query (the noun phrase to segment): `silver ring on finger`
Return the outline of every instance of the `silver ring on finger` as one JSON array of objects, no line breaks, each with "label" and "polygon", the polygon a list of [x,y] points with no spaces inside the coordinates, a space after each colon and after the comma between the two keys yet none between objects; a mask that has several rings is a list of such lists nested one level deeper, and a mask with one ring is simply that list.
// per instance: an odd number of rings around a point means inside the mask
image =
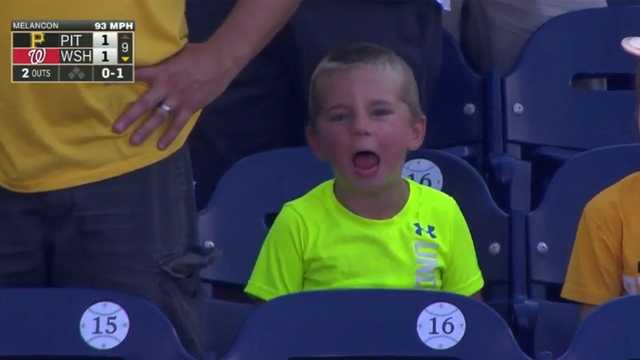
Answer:
[{"label": "silver ring on finger", "polygon": [[173,108],[169,105],[165,103],[163,103],[157,108],[160,110],[165,113],[170,114],[173,110]]}]

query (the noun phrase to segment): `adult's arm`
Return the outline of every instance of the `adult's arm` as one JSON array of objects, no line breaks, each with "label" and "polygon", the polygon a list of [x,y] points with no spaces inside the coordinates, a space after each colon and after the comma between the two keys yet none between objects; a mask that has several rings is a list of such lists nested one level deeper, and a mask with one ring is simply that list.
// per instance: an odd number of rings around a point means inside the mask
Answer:
[{"label": "adult's arm", "polygon": [[152,110],[151,116],[131,135],[131,143],[135,145],[142,143],[150,134],[167,121],[172,121],[156,146],[162,150],[171,144],[195,112],[207,105],[222,94],[232,80],[246,65],[252,58],[258,54],[284,25],[302,0],[238,0],[236,4],[220,27],[203,43],[189,43],[177,54],[156,65],[136,69],[136,79],[149,83],[150,89],[128,108],[116,121],[113,128],[116,133],[123,133],[144,114]]}]

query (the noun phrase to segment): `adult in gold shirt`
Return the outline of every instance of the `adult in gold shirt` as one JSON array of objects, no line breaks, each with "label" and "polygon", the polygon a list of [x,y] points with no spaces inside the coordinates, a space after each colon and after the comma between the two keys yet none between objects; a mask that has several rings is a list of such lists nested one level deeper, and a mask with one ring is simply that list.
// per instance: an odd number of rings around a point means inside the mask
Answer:
[{"label": "adult in gold shirt", "polygon": [[[637,201],[640,194],[640,171],[627,176],[598,194],[587,203],[580,220],[570,262],[561,295],[565,298],[581,303],[581,311],[583,318],[595,307],[625,294],[635,295],[640,294],[640,228],[637,218],[640,209]],[[623,49],[640,59],[640,38],[625,38],[622,42]],[[638,73],[636,82],[640,84],[640,73]]]},{"label": "adult in gold shirt", "polygon": [[286,21],[300,0],[239,0],[224,22],[205,43],[188,44],[184,0],[128,0],[92,1],[7,0],[0,15],[0,48],[9,50],[11,22],[17,20],[135,20],[135,43],[136,83],[115,85],[82,83],[56,84],[10,83],[10,57],[0,56],[0,116],[0,286],[60,286],[110,288],[146,297],[159,304],[171,319],[186,347],[193,353],[200,353],[194,303],[198,294],[197,264],[185,262],[190,247],[197,243],[190,163],[184,143],[201,109],[223,92],[230,82],[255,54],[259,52]]}]

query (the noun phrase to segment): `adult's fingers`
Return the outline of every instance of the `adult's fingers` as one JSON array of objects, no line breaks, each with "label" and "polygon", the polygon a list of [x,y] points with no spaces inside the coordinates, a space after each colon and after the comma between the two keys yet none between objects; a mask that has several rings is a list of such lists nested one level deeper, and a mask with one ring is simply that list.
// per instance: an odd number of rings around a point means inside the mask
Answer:
[{"label": "adult's fingers", "polygon": [[113,126],[113,130],[118,133],[121,133],[125,131],[137,120],[144,114],[158,106],[159,103],[164,99],[166,90],[159,83],[154,83],[149,90],[131,105],[116,121]]},{"label": "adult's fingers", "polygon": [[158,148],[162,150],[166,149],[177,137],[178,135],[185,126],[194,112],[184,109],[181,110],[176,112],[175,117],[173,118],[169,127],[158,142]]},{"label": "adult's fingers", "polygon": [[170,121],[174,111],[172,107],[166,102],[159,106],[158,106],[154,112],[134,133],[131,137],[130,142],[134,145],[138,145],[142,143],[159,127],[166,121]]}]

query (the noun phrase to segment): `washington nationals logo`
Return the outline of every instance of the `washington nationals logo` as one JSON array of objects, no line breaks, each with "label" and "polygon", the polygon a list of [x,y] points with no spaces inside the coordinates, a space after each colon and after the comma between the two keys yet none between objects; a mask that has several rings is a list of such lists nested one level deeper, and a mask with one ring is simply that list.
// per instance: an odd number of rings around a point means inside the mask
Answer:
[{"label": "washington nationals logo", "polygon": [[46,49],[42,48],[36,48],[28,51],[28,55],[30,59],[30,63],[33,64],[41,64],[45,61],[46,55]]}]

